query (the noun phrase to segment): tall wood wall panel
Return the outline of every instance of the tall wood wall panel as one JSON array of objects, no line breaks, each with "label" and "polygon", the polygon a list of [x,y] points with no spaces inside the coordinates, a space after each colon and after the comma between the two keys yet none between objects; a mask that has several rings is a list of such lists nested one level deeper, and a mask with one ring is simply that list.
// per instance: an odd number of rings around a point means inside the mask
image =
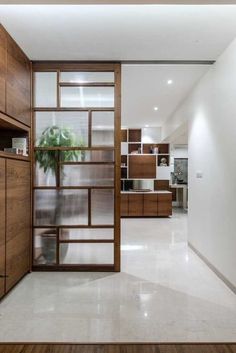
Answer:
[{"label": "tall wood wall panel", "polygon": [[5,237],[5,159],[1,158],[0,159],[0,298],[4,295],[5,289]]},{"label": "tall wood wall panel", "polygon": [[31,125],[30,99],[31,95],[30,90],[31,90],[30,83],[31,78],[30,71],[30,62],[21,50],[14,41],[10,38],[8,38],[7,45],[7,83],[6,92],[7,96],[6,105],[6,110],[7,114],[15,118],[21,122],[29,126]]},{"label": "tall wood wall panel", "polygon": [[11,160],[7,160],[6,175],[6,182],[7,204],[6,214],[7,218],[6,229],[6,272],[8,276],[6,279],[6,290],[8,291],[25,273],[29,271],[30,242],[29,244],[30,235],[30,163],[23,161]]},{"label": "tall wood wall panel", "polygon": [[0,24],[0,111],[5,112],[5,106],[6,94],[5,87],[6,77],[7,57],[7,43],[6,34],[4,30]]}]

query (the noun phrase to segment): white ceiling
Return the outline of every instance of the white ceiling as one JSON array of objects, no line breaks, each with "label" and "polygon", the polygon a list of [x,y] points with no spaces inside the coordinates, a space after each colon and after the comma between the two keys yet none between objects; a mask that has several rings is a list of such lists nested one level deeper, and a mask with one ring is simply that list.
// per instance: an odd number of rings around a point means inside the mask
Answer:
[{"label": "white ceiling", "polygon": [[[122,65],[122,125],[132,127],[143,127],[146,123],[150,126],[161,126],[166,119],[171,115],[201,77],[209,69],[209,65],[181,65]],[[169,79],[173,80],[173,84],[168,86],[167,82]],[[158,107],[158,111],[153,110],[156,105]]]},{"label": "white ceiling", "polygon": [[217,57],[236,35],[236,5],[118,5],[0,5],[0,21],[20,45],[30,58],[34,60],[176,60],[211,60]]}]

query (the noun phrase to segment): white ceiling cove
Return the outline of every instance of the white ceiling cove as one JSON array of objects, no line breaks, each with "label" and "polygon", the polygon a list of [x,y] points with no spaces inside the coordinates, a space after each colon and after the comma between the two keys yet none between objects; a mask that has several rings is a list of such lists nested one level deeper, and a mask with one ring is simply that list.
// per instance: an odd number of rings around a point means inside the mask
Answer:
[{"label": "white ceiling cove", "polygon": [[214,60],[233,39],[236,35],[236,5],[105,5],[0,5],[0,21],[30,58],[34,60]]},{"label": "white ceiling cove", "polygon": [[[150,126],[161,126],[166,119],[172,114],[197,82],[209,68],[209,65],[179,65],[122,65],[122,126],[142,127],[147,124]],[[168,86],[167,80],[173,80],[172,84]],[[158,111],[154,111],[154,107],[158,107]]]}]

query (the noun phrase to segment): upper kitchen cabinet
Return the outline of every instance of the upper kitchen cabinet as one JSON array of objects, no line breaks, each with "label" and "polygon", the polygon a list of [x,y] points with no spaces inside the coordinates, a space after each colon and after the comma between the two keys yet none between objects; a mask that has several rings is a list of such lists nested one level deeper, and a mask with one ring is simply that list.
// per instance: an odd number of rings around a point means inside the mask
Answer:
[{"label": "upper kitchen cabinet", "polygon": [[31,122],[31,65],[28,59],[16,43],[12,39],[9,35],[7,41],[7,80],[6,93],[7,97],[6,102],[6,113],[11,116],[18,120],[26,125],[30,126]]},{"label": "upper kitchen cabinet", "polygon": [[6,100],[6,79],[7,59],[7,36],[5,31],[0,24],[0,111],[4,112],[5,114],[5,108],[6,108],[5,104]]}]

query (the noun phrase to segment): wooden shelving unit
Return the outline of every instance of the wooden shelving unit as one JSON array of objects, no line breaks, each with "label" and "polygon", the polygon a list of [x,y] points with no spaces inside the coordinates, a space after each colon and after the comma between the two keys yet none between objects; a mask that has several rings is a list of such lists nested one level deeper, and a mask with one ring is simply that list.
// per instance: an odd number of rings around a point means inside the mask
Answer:
[{"label": "wooden shelving unit", "polygon": [[[155,143],[147,143],[142,141],[142,129],[121,129],[121,189],[126,191],[127,187],[125,185],[127,180],[131,182],[134,180],[153,180],[153,187],[155,187],[155,180],[170,180],[170,163],[169,144]],[[167,162],[167,166],[161,166],[161,158],[165,158]],[[150,153],[156,149],[154,148],[158,148],[158,153]]]}]

